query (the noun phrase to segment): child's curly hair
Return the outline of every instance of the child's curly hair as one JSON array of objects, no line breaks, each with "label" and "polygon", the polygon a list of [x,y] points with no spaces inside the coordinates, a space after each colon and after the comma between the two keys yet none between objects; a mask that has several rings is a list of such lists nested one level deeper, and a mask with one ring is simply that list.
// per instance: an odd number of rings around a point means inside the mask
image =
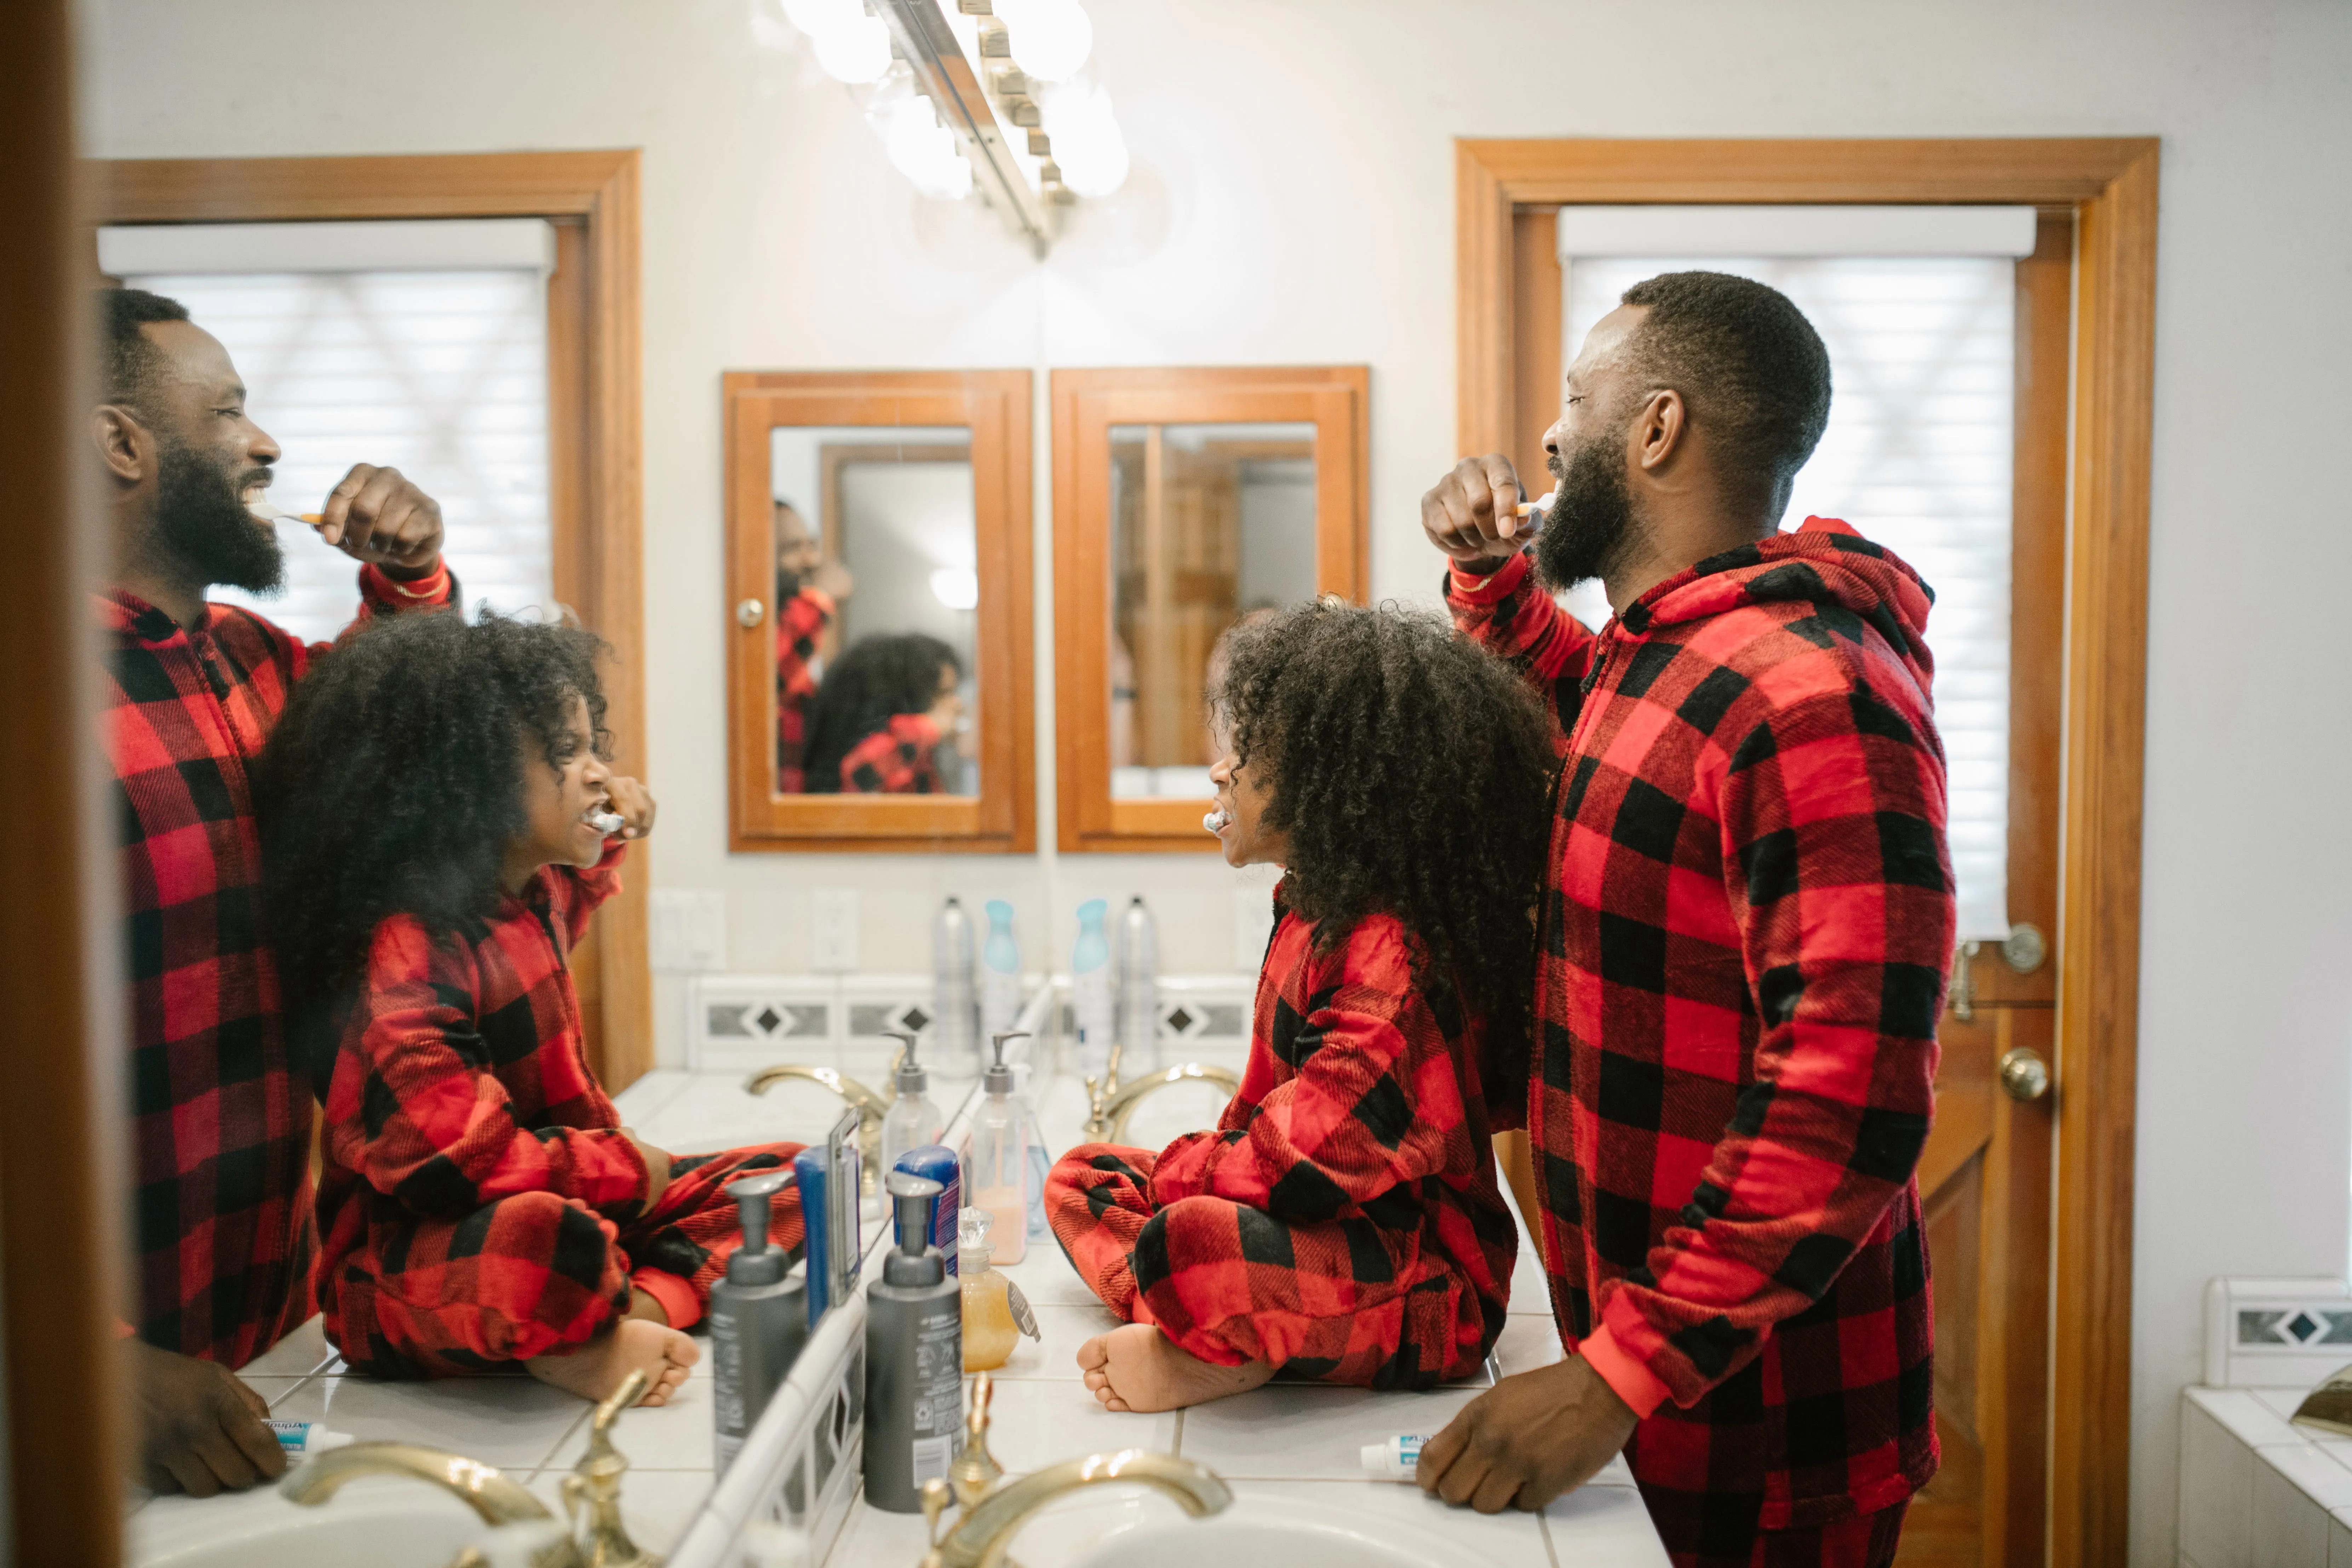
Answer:
[{"label": "child's curly hair", "polygon": [[594,661],[605,645],[586,630],[484,615],[475,624],[446,610],[387,616],[354,631],[321,657],[297,687],[257,765],[254,786],[264,874],[264,923],[276,954],[284,1012],[299,1058],[314,1058],[332,1041],[320,1033],[361,971],[374,926],[394,913],[412,914],[437,936],[466,931],[496,910],[503,855],[526,826],[523,789],[527,751],[558,770],[570,758],[572,703],[584,700],[597,754],[608,756],[611,739]]},{"label": "child's curly hair", "polygon": [[1486,1039],[1507,1053],[1527,1042],[1534,979],[1535,906],[1549,841],[1549,798],[1556,765],[1550,721],[1522,679],[1433,615],[1388,605],[1374,609],[1325,600],[1242,624],[1230,633],[1209,700],[1233,752],[1271,790],[1263,823],[1288,838],[1286,902],[1317,927],[1318,946],[1331,951],[1370,913],[1394,915],[1414,940],[1417,977],[1440,1008],[1457,998],[1486,1021]]}]

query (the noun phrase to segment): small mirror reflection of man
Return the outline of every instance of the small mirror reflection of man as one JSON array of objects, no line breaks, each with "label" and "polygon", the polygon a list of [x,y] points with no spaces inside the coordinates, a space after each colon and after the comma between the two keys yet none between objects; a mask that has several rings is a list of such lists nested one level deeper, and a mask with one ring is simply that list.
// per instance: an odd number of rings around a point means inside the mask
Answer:
[{"label": "small mirror reflection of man", "polygon": [[773,505],[773,535],[776,551],[775,618],[777,793],[803,793],[807,713],[822,676],[823,661],[838,645],[838,613],[854,590],[853,575],[838,562],[826,558],[821,542],[792,503],[779,499]]}]

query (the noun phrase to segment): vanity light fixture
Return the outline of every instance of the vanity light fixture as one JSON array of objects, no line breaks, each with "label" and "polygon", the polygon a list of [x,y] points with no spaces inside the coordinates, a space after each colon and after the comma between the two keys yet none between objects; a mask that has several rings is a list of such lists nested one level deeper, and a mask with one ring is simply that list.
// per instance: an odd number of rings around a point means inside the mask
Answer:
[{"label": "vanity light fixture", "polygon": [[1121,187],[1130,161],[1108,94],[1090,68],[1093,26],[1080,0],[954,0],[951,9],[940,0],[779,0],[786,18],[811,40],[818,66],[845,84],[871,89],[865,108],[894,165],[928,197],[959,200],[975,189],[1042,258],[1055,237],[1056,208],[1082,198],[1106,198]]}]

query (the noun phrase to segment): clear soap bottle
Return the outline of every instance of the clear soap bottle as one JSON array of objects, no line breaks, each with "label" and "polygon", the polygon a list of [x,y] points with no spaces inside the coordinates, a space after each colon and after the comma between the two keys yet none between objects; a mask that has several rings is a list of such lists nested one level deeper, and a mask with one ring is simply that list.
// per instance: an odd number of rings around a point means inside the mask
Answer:
[{"label": "clear soap bottle", "polygon": [[1030,1180],[1027,1119],[1014,1091],[1014,1071],[1003,1058],[1007,1041],[1027,1037],[1024,1032],[1007,1032],[993,1036],[993,1060],[983,1078],[983,1099],[974,1112],[963,1152],[963,1193],[968,1204],[990,1213],[1002,1262],[1016,1264],[1025,1257]]},{"label": "clear soap bottle", "polygon": [[959,1247],[964,1271],[961,1278],[964,1373],[996,1370],[1005,1364],[1024,1331],[1037,1337],[1034,1317],[1014,1282],[991,1266],[992,1220],[987,1210],[967,1207],[961,1212]]},{"label": "clear soap bottle", "polygon": [[896,1098],[885,1113],[880,1131],[882,1170],[895,1169],[901,1156],[911,1150],[938,1142],[945,1122],[937,1106],[927,1098],[928,1073],[916,1060],[917,1037],[909,1032],[890,1032],[903,1046],[894,1081]]}]

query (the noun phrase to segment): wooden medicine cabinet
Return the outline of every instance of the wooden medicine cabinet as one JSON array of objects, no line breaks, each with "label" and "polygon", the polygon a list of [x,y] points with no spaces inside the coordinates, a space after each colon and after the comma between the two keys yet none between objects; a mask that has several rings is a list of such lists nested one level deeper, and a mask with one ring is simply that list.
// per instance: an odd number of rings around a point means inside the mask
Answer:
[{"label": "wooden medicine cabinet", "polygon": [[1367,500],[1368,371],[1362,366],[1061,370],[1052,372],[1055,571],[1055,656],[1058,841],[1061,850],[1210,852],[1216,845],[1200,824],[1210,805],[1212,751],[1204,693],[1219,637],[1249,614],[1328,594],[1360,603],[1369,586]]},{"label": "wooden medicine cabinet", "polygon": [[1026,371],[727,373],[724,377],[731,848],[737,851],[1027,851],[1034,849],[1030,377]]}]

